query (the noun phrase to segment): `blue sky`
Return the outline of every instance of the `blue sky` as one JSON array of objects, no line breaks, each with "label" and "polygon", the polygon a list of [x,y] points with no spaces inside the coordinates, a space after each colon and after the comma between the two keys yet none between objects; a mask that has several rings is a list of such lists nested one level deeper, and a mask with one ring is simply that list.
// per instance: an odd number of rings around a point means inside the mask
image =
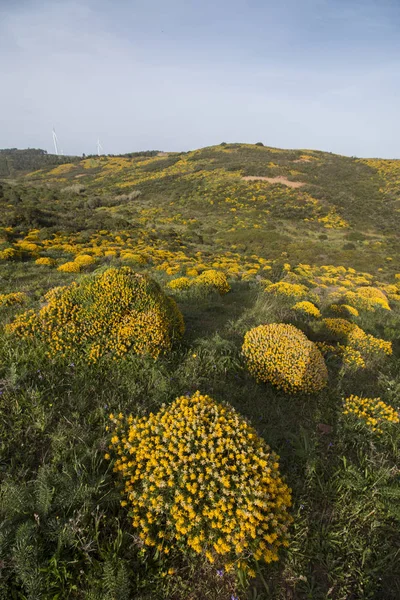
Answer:
[{"label": "blue sky", "polygon": [[358,156],[400,157],[400,0],[147,0],[0,0],[0,147],[41,147],[52,151],[51,129],[55,127],[64,153],[95,153],[98,136],[106,153],[116,153],[145,149],[186,150],[227,141],[258,142],[283,148],[311,148]]}]

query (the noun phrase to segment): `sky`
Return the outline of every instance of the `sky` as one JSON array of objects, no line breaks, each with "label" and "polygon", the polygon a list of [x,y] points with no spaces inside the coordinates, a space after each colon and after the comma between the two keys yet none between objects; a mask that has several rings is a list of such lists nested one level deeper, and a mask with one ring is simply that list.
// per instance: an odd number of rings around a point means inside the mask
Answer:
[{"label": "sky", "polygon": [[0,147],[41,148],[53,152],[52,131],[55,127],[61,148],[65,154],[95,153],[99,138],[105,153],[120,153],[149,149],[171,151],[188,150],[225,142],[259,142],[275,147],[318,149],[351,156],[400,158],[400,0],[0,0]]}]

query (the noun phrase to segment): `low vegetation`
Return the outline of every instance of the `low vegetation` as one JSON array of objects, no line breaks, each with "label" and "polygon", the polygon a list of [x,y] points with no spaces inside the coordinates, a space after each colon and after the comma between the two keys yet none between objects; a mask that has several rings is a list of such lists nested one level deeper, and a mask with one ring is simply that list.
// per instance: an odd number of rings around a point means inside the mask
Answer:
[{"label": "low vegetation", "polygon": [[[399,441],[400,355],[399,173],[397,161],[359,160],[313,151],[284,151],[259,145],[223,144],[193,152],[167,155],[153,152],[115,157],[93,157],[49,164],[47,156],[35,154],[35,166],[23,161],[2,176],[0,194],[0,599],[170,600],[285,600],[289,599],[396,600],[400,595]],[[292,188],[264,178],[303,183]]]}]

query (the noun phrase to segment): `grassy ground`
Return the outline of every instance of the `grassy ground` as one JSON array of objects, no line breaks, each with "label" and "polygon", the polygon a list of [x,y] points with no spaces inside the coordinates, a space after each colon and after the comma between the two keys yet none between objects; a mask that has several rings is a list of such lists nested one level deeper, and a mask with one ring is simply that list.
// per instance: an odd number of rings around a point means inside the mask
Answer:
[{"label": "grassy ground", "polygon": [[[255,283],[238,282],[226,297],[179,293],[178,299],[188,328],[184,339],[171,355],[157,360],[132,356],[121,362],[81,368],[47,359],[43,352],[2,336],[0,360],[1,517],[0,544],[1,567],[0,592],[3,598],[97,598],[101,599],[148,598],[284,598],[379,598],[386,600],[398,598],[400,591],[398,485],[398,429],[377,438],[341,417],[341,398],[352,393],[381,397],[397,406],[400,387],[398,355],[384,363],[378,373],[370,371],[342,377],[336,364],[330,364],[330,383],[327,389],[316,396],[288,396],[267,385],[256,383],[245,371],[239,352],[244,332],[253,325],[287,318],[287,309],[262,295]],[[108,443],[106,429],[109,412],[148,414],[183,393],[191,393],[199,389],[216,399],[228,401],[254,424],[255,428],[281,457],[281,470],[294,492],[292,542],[276,566],[261,566],[257,579],[239,583],[226,574],[220,577],[212,567],[174,554],[164,562],[145,552],[135,537],[125,510],[119,506],[119,492],[108,462],[102,459]],[[34,277],[21,266],[7,275],[9,286],[15,289],[28,283],[36,293],[60,282],[58,275]],[[1,309],[3,322],[9,320],[16,309]],[[369,329],[374,330],[374,320],[369,318]]]},{"label": "grassy ground", "polygon": [[[87,600],[231,600],[306,600],[397,600],[400,596],[399,426],[388,427],[380,437],[342,413],[342,399],[352,394],[382,399],[399,411],[400,385],[400,313],[395,272],[399,273],[398,168],[396,161],[362,161],[311,151],[288,151],[244,145],[221,146],[166,157],[144,156],[90,158],[24,175],[15,172],[0,185],[0,295],[23,291],[27,308],[39,309],[49,288],[69,284],[101,266],[127,264],[149,273],[176,299],[185,319],[186,334],[170,353],[156,360],[130,355],[117,362],[106,358],[91,366],[46,357],[46,348],[7,335],[3,328],[24,308],[0,304],[0,597],[5,600]],[[198,391],[233,405],[280,456],[280,469],[293,491],[291,542],[275,565],[260,564],[255,580],[219,572],[205,561],[173,552],[167,559],[145,550],[131,523],[127,508],[121,507],[120,485],[104,455],[109,446],[108,415],[114,413],[145,415],[180,396]],[[353,373],[331,354],[327,359],[329,385],[315,396],[288,395],[267,384],[258,384],[247,372],[240,352],[246,330],[263,323],[292,322],[314,340],[322,339],[317,323],[295,315],[287,302],[263,291],[267,280],[301,283],[308,278],[320,293],[323,312],[330,292],[374,285],[391,295],[392,309],[361,313],[356,322],[368,333],[393,343],[393,355]],[[197,288],[173,292],[167,286],[170,279],[214,267],[227,273],[232,290],[224,296]],[[286,178],[306,184],[294,190],[281,185],[241,180],[246,175]],[[92,263],[71,273],[57,269],[83,255],[92,257]],[[358,269],[335,271],[330,264]],[[44,258],[51,260],[48,266],[35,263]],[[304,263],[312,265],[306,277]]]}]

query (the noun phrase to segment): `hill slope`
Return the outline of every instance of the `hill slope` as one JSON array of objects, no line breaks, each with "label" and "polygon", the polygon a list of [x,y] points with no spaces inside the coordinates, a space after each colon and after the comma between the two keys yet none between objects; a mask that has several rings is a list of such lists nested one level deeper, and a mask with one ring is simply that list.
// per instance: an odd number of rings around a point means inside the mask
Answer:
[{"label": "hill slope", "polygon": [[25,229],[31,227],[50,228],[52,233],[61,228],[74,234],[85,229],[86,234],[103,229],[115,231],[129,230],[131,238],[135,233],[139,252],[144,241],[166,248],[179,240],[188,250],[222,252],[230,251],[276,258],[285,251],[290,262],[330,263],[393,272],[400,248],[400,161],[374,160],[360,160],[316,151],[284,150],[244,144],[230,144],[206,148],[187,153],[150,156],[96,157],[72,162],[30,173],[14,182],[11,188],[4,182],[2,191],[0,225]]}]

